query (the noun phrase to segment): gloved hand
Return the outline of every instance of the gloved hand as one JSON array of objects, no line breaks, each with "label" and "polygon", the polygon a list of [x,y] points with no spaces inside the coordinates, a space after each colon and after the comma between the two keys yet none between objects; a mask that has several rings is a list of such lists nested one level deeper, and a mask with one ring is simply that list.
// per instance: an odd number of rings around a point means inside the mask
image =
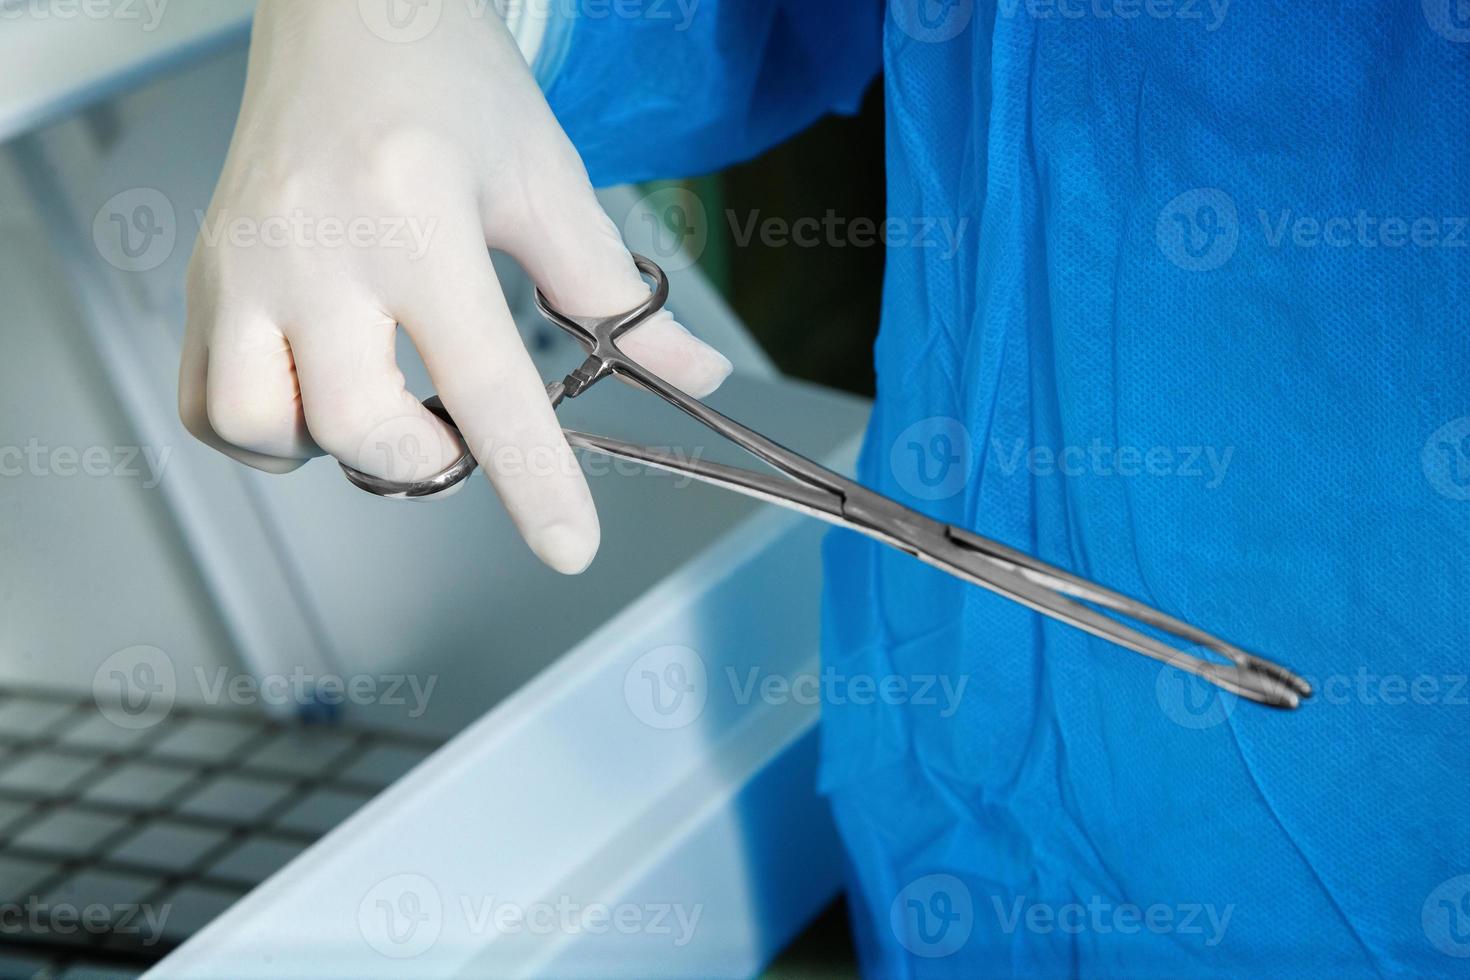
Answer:
[{"label": "gloved hand", "polygon": [[[493,4],[444,3],[440,22],[427,38],[401,44],[376,36],[360,16],[358,0],[262,0],[257,13],[246,94],[227,161],[189,268],[187,325],[180,384],[180,416],[191,434],[238,460],[269,472],[288,472],[323,451],[364,472],[402,482],[425,479],[451,464],[463,452],[459,439],[408,392],[394,359],[396,324],[402,324],[422,355],[437,390],[531,549],[553,568],[572,574],[587,567],[601,537],[591,494],[515,327],[490,261],[487,245],[515,257],[558,308],[575,315],[609,315],[634,308],[649,295],[614,224],[600,208],[579,157],[557,123]],[[623,349],[650,369],[698,398],[717,388],[731,370],[728,361],[663,314],[626,336]]]}]

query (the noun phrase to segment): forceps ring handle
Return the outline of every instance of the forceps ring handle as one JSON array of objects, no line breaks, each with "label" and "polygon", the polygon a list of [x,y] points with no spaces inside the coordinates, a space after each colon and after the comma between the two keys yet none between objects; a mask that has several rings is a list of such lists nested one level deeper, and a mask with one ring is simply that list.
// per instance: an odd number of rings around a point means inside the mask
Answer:
[{"label": "forceps ring handle", "polygon": [[[652,284],[652,294],[636,309],[607,318],[574,318],[558,311],[538,288],[536,295],[537,308],[544,317],[577,339],[590,352],[588,362],[565,380],[548,384],[547,393],[555,408],[566,397],[573,397],[598,380],[622,356],[615,343],[619,338],[663,309],[669,299],[670,287],[666,274],[658,264],[643,256],[634,254],[633,258],[640,274]],[[438,474],[415,483],[401,483],[367,474],[339,461],[339,465],[349,481],[360,489],[377,496],[393,499],[418,499],[433,496],[453,488],[470,477],[478,466],[474,456],[467,448],[459,459]],[[425,407],[457,432],[458,427],[437,395],[423,402]],[[568,389],[568,381],[580,381],[575,392]]]},{"label": "forceps ring handle", "polygon": [[670,285],[664,270],[653,260],[633,252],[632,256],[639,273],[650,284],[652,291],[647,300],[635,309],[609,317],[572,317],[558,310],[540,289],[536,293],[536,305],[542,316],[578,339],[590,352],[610,359],[621,354],[616,347],[616,341],[629,331],[661,311],[667,303],[670,295]]},{"label": "forceps ring handle", "polygon": [[[448,468],[422,481],[411,483],[399,483],[365,473],[339,461],[339,465],[350,482],[358,488],[378,496],[393,499],[417,499],[430,497],[448,490],[460,484],[473,474],[478,465],[473,455],[467,450]],[[460,431],[437,395],[422,402],[428,410],[457,432]]]}]

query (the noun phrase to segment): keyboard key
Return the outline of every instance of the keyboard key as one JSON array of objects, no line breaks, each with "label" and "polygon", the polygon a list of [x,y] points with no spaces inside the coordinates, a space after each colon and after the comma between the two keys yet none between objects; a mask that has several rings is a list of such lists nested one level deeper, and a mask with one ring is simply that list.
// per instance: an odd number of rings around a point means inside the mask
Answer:
[{"label": "keyboard key", "polygon": [[322,835],[338,826],[371,798],[365,795],[334,790],[316,790],[277,819],[277,826],[307,834]]},{"label": "keyboard key", "polygon": [[141,810],[153,809],[162,805],[197,775],[196,770],[179,767],[167,767],[142,762],[125,764],[113,770],[85,791],[83,798],[88,801]]},{"label": "keyboard key", "polygon": [[73,875],[48,892],[44,900],[48,904],[64,904],[82,908],[92,904],[138,907],[146,897],[162,884],[162,879],[89,869]]},{"label": "keyboard key", "polygon": [[193,936],[225,912],[242,897],[242,893],[196,884],[189,884],[180,888],[165,899],[163,905],[169,912],[164,930],[165,938],[173,942],[183,941]]},{"label": "keyboard key", "polygon": [[98,766],[98,760],[60,755],[44,751],[25,754],[0,772],[0,790],[50,798],[64,795],[89,772]]},{"label": "keyboard key", "polygon": [[0,855],[0,904],[12,905],[23,904],[34,896],[36,888],[60,870],[60,865],[39,861]]},{"label": "keyboard key", "polygon": [[54,725],[74,710],[74,704],[66,702],[31,700],[12,697],[0,703],[0,736],[24,739],[41,738]]},{"label": "keyboard key", "polygon": [[75,809],[53,811],[27,827],[16,836],[12,845],[23,849],[43,851],[67,858],[80,858],[92,853],[103,842],[123,829],[127,824],[126,818],[89,812]]},{"label": "keyboard key", "polygon": [[224,832],[159,821],[148,825],[113,849],[108,859],[144,868],[177,873],[187,870],[212,850],[224,842],[227,836]]},{"label": "keyboard key", "polygon": [[217,777],[181,804],[178,811],[182,814],[247,824],[254,823],[293,792],[292,784],[238,776]]},{"label": "keyboard key", "polygon": [[0,952],[0,980],[47,980],[51,977],[52,961],[37,956]]},{"label": "keyboard key", "polygon": [[[137,728],[125,728],[118,726],[99,713],[89,713],[79,720],[75,720],[64,727],[57,735],[57,741],[64,746],[114,754],[127,752],[160,734],[157,725],[145,725],[140,722]],[[164,721],[164,716],[159,714],[158,722]]]},{"label": "keyboard key", "polygon": [[248,840],[209,869],[209,876],[242,882],[253,887],[261,883],[286,865],[305,849],[305,845],[296,842],[266,837],[255,837]]},{"label": "keyboard key", "polygon": [[3,837],[6,833],[17,825],[21,819],[31,813],[36,808],[31,804],[5,800],[0,800],[0,837]]},{"label": "keyboard key", "polygon": [[324,774],[352,748],[355,739],[335,732],[308,729],[280,733],[249,757],[245,764],[250,767],[298,776],[318,776]]},{"label": "keyboard key", "polygon": [[426,750],[413,749],[397,746],[386,745],[372,747],[343,771],[342,778],[350,781],[367,783],[385,788],[405,775],[430,753]]}]

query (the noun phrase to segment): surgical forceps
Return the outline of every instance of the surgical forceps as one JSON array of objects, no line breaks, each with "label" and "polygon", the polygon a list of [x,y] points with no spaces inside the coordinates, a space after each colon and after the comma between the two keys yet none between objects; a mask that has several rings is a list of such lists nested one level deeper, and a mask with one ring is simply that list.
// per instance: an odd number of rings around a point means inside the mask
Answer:
[{"label": "surgical forceps", "polygon": [[[554,408],[614,374],[658,396],[772,467],[779,476],[693,459],[604,437],[566,429],[566,437],[573,447],[681,475],[791,509],[868,536],[961,579],[994,592],[1042,614],[1199,677],[1249,700],[1291,710],[1312,693],[1311,685],[1287,668],[1256,656],[1157,609],[969,531],[932,519],[835,473],[710,408],[642,368],[619,349],[618,339],[663,309],[669,297],[669,283],[662,269],[650,259],[635,255],[638,268],[654,288],[650,299],[634,311],[607,318],[574,317],[559,312],[539,290],[536,303],[542,315],[578,340],[589,353],[584,363],[564,379],[546,388]],[[464,481],[477,466],[469,451],[448,469],[418,484],[397,484],[342,466],[349,479],[360,488],[380,496],[399,498],[428,497]],[[1201,658],[1158,640],[1100,612],[1097,606],[1216,654],[1229,663]],[[424,403],[450,426],[454,423],[436,397]]]}]

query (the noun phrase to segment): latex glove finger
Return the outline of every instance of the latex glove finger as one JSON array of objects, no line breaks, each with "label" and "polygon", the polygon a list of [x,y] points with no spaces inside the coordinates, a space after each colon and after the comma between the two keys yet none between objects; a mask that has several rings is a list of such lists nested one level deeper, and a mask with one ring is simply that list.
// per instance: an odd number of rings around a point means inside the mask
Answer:
[{"label": "latex glove finger", "polygon": [[379,310],[364,308],[354,312],[340,312],[318,318],[290,332],[300,382],[305,419],[313,441],[338,460],[362,472],[399,483],[420,482],[448,468],[465,450],[457,434],[408,391],[395,359],[396,321]]},{"label": "latex glove finger", "polygon": [[[234,444],[216,431],[209,415],[209,385],[210,355],[201,331],[189,330],[186,336],[181,358],[179,388],[179,413],[182,424],[193,437],[229,457],[261,471],[279,475],[291,472],[301,467],[308,460],[306,455],[279,456],[260,452],[245,446]],[[288,400],[285,405],[272,410],[273,414],[293,416],[291,424],[282,428],[295,430],[298,408],[294,402]],[[245,420],[230,417],[228,425],[231,430],[237,421],[243,429]],[[274,446],[278,444],[279,432],[264,441]]]},{"label": "latex glove finger", "polygon": [[[490,231],[490,240],[513,254],[558,310],[572,316],[609,316],[636,309],[651,293],[613,222],[602,208],[579,161],[567,145],[560,164],[542,169],[537,181],[538,189],[523,203],[530,216],[509,224],[509,233]],[[668,311],[662,311],[624,336],[618,343],[624,352],[648,370],[696,398],[715,392],[733,370],[729,360],[681,326]]]},{"label": "latex glove finger", "polygon": [[524,347],[484,247],[467,242],[421,281],[417,294],[398,314],[424,359],[438,393],[523,537],[538,557],[554,569],[571,575],[582,571],[593,561],[600,542],[600,527],[591,494],[579,464],[566,441],[539,374]]}]

